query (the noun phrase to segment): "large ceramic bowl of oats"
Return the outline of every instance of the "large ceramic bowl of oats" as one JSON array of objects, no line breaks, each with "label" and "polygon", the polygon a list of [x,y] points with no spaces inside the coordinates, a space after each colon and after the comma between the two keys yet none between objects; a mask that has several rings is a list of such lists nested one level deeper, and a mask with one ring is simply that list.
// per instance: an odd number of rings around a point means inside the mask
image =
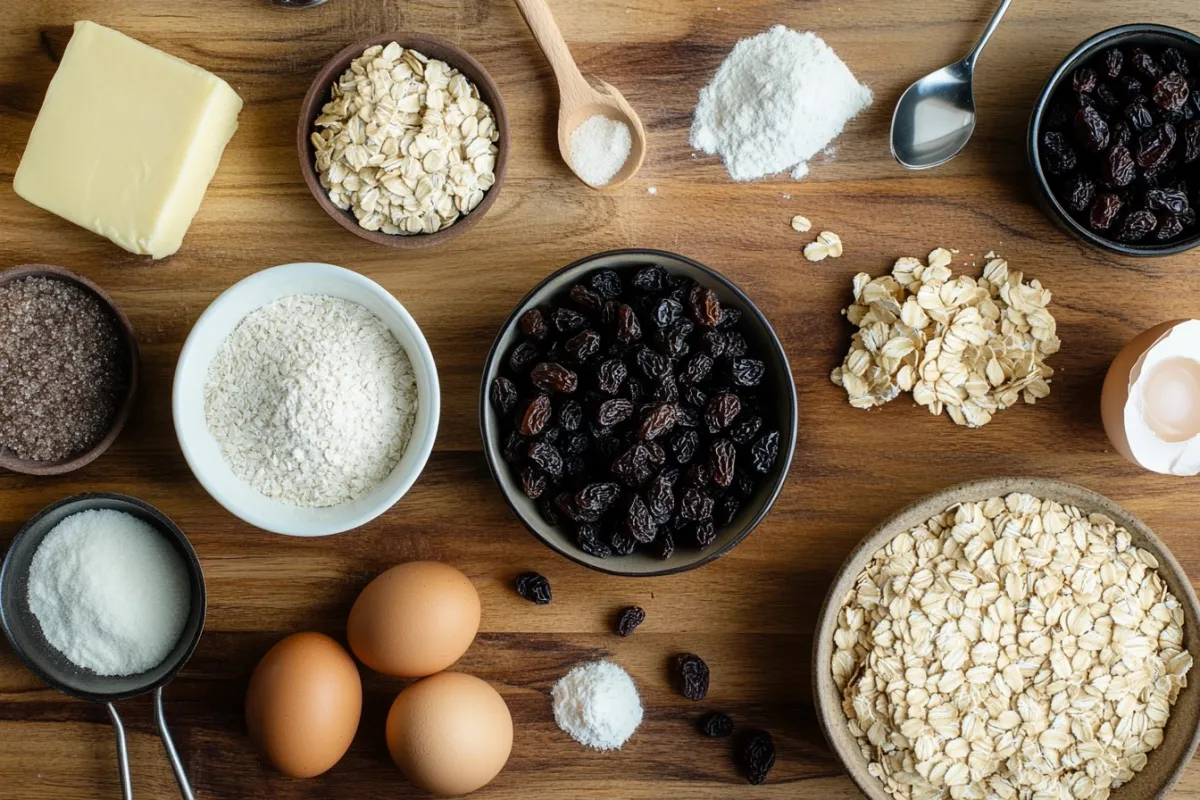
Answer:
[{"label": "large ceramic bowl of oats", "polygon": [[1179,563],[1146,525],[1109,499],[1077,486],[1043,479],[1009,478],[960,485],[931,496],[896,514],[865,538],[842,566],[820,613],[814,650],[814,697],[825,736],[860,789],[873,800],[1064,798],[1130,800],[1167,796],[1197,746],[1200,694],[1188,681],[1200,618],[1196,596]]}]

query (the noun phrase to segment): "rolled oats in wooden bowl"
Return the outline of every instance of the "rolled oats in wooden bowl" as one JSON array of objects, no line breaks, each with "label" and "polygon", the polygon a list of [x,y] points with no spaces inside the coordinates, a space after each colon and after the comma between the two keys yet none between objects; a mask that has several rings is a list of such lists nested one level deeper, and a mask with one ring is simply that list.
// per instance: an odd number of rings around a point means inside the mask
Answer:
[{"label": "rolled oats in wooden bowl", "polygon": [[1115,503],[1084,488],[1049,480],[1013,478],[977,482],[947,489],[898,513],[863,540],[844,564],[827,597],[819,619],[814,650],[814,695],[824,734],[860,788],[871,800],[1130,800],[1166,796],[1195,750],[1200,722],[1200,693],[1188,684],[1194,638],[1200,624],[1196,597],[1181,567],[1148,527]]}]

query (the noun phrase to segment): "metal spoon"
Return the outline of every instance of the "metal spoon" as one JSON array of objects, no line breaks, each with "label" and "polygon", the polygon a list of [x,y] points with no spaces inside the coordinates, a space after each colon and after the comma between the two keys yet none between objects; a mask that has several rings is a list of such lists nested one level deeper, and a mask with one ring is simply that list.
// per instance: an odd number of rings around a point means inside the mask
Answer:
[{"label": "metal spoon", "polygon": [[972,79],[976,60],[1010,6],[1013,0],[1003,0],[975,46],[965,58],[928,75],[910,86],[901,97],[895,109],[891,129],[891,152],[895,159],[906,169],[919,170],[938,166],[954,158],[967,144],[975,128],[976,119]]}]

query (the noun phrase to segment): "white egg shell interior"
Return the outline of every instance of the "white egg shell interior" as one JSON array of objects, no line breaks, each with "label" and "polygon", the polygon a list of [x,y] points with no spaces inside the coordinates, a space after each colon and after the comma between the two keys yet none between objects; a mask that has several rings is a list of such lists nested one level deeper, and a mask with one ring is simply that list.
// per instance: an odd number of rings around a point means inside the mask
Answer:
[{"label": "white egg shell interior", "polygon": [[1130,373],[1129,399],[1124,410],[1124,425],[1131,450],[1136,460],[1143,466],[1157,472],[1182,476],[1200,475],[1200,378],[1200,320],[1189,320],[1174,327],[1147,349]]}]

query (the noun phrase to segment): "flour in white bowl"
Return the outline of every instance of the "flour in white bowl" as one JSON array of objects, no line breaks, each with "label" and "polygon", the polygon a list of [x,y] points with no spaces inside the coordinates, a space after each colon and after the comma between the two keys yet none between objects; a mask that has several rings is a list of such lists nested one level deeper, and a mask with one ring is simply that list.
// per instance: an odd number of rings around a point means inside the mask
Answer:
[{"label": "flour in white bowl", "polygon": [[858,82],[847,66],[823,40],[811,32],[799,33],[778,24],[766,32],[739,42],[721,65],[711,83],[701,91],[691,130],[691,146],[704,152],[721,155],[733,180],[747,181],[789,170],[797,181],[808,175],[808,160],[825,149],[842,133],[845,125],[873,102],[870,88]]}]

